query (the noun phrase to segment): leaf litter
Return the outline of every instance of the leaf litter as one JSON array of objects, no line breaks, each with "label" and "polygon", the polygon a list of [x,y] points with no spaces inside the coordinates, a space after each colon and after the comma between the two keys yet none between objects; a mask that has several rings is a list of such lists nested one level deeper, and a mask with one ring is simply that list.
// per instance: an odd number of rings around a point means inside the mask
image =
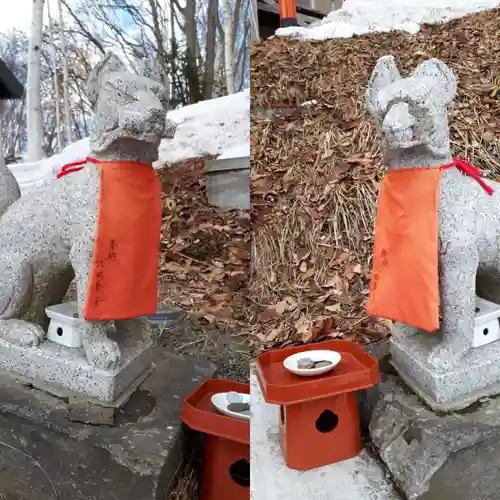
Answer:
[{"label": "leaf litter", "polygon": [[440,58],[450,66],[458,77],[458,94],[450,113],[452,152],[481,169],[483,176],[494,180],[500,177],[500,54],[500,8],[470,15],[444,24],[423,25],[420,32],[414,35],[399,32],[375,33],[360,37],[313,42],[274,38],[253,45],[251,61],[252,96],[251,143],[252,159],[252,263],[249,291],[252,339],[264,349],[331,338],[344,338],[366,343],[388,336],[391,322],[367,316],[365,310],[369,289],[373,233],[378,190],[383,168],[375,127],[365,108],[364,96],[367,82],[376,61],[381,56],[393,53],[403,74],[407,74],[422,61],[432,57]]},{"label": "leaf litter", "polygon": [[250,240],[250,216],[244,211],[219,209],[208,205],[205,191],[204,158],[186,161],[161,169],[159,175],[162,187],[163,215],[161,247],[159,269],[159,292],[161,301],[185,310],[208,323],[223,323],[228,326],[243,328],[248,324],[245,311],[247,302],[245,290],[249,278]]}]

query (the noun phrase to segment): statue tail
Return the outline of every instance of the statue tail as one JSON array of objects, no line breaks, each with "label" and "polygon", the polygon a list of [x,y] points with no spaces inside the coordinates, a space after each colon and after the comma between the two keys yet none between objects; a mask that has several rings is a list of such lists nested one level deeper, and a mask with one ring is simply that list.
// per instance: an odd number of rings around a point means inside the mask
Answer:
[{"label": "statue tail", "polygon": [[0,216],[6,211],[8,207],[20,198],[21,194],[20,188],[17,181],[15,177],[7,166],[0,166]]}]

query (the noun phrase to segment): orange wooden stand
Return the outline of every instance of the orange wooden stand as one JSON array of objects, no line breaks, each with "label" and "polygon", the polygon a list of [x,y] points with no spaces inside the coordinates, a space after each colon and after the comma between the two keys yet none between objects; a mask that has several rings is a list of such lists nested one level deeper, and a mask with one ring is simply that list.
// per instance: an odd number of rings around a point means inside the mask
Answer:
[{"label": "orange wooden stand", "polygon": [[250,423],[220,414],[216,411],[211,402],[212,394],[232,391],[249,394],[250,390],[249,385],[220,379],[210,379],[203,383],[189,396],[185,399],[181,417],[182,421],[191,428],[206,434],[205,445],[205,458],[203,476],[200,492],[200,500],[249,500],[250,494]]},{"label": "orange wooden stand", "polygon": [[[280,405],[280,436],[281,446],[287,466],[299,470],[307,470],[344,460],[355,456],[360,452],[362,445],[356,392],[376,385],[378,381],[378,361],[352,342],[339,340],[315,344],[272,351],[263,354],[257,358],[257,376],[266,402]],[[333,350],[339,352],[343,358],[333,371],[318,377],[299,377],[287,371],[283,365],[284,359],[294,353],[315,349]]]}]

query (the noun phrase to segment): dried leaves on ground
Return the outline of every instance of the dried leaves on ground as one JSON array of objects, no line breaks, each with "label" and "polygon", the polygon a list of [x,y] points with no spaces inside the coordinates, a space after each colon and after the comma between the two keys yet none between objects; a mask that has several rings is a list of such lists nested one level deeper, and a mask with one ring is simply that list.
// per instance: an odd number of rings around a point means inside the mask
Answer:
[{"label": "dried leaves on ground", "polygon": [[[493,178],[500,176],[500,95],[495,90],[500,86],[500,13],[498,9],[468,16],[443,25],[427,25],[415,36],[397,32],[372,34],[354,39],[313,42],[277,38],[254,45],[252,55],[252,207],[253,238],[251,291],[253,332],[263,346],[285,345],[291,342],[308,342],[327,337],[343,337],[365,342],[387,335],[387,323],[367,318],[364,308],[368,293],[374,221],[379,180],[383,170],[376,132],[365,107],[364,96],[367,82],[376,61],[381,55],[394,54],[404,75],[424,60],[436,56],[451,66],[459,81],[458,95],[450,115],[453,152],[481,169],[485,176]],[[267,108],[281,108],[282,112],[271,114]]]},{"label": "dried leaves on ground", "polygon": [[244,291],[248,280],[250,237],[250,218],[246,212],[235,210],[222,210],[208,205],[205,192],[204,159],[195,159],[169,166],[159,171],[164,206],[159,277],[160,298],[164,302],[184,309],[210,323],[217,321],[233,326],[248,324],[245,320],[246,302]]}]

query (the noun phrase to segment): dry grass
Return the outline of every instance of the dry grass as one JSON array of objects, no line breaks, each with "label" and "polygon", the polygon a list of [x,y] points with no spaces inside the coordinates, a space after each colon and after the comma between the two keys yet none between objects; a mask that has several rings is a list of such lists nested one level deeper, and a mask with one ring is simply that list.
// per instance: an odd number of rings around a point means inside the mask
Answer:
[{"label": "dry grass", "polygon": [[[282,345],[292,342],[309,342],[325,336],[344,337],[366,342],[386,334],[386,326],[366,317],[364,307],[368,292],[372,238],[379,180],[383,170],[376,133],[366,111],[364,97],[366,83],[377,58],[387,54],[395,55],[403,73],[407,73],[423,60],[436,56],[449,64],[459,79],[459,92],[450,115],[453,152],[480,168],[485,176],[495,177],[500,174],[500,101],[492,97],[491,92],[500,82],[500,9],[469,16],[444,25],[428,25],[416,37],[398,33],[373,34],[355,39],[308,42],[285,39],[268,40],[252,47],[252,178],[253,230],[252,271],[250,297],[253,302],[253,331],[263,346]],[[262,118],[261,108],[288,108],[289,112],[270,119]]]},{"label": "dry grass", "polygon": [[167,494],[166,500],[198,500],[198,482],[195,470],[188,467],[184,472],[184,474],[180,477],[176,486],[172,492],[168,496]]}]

